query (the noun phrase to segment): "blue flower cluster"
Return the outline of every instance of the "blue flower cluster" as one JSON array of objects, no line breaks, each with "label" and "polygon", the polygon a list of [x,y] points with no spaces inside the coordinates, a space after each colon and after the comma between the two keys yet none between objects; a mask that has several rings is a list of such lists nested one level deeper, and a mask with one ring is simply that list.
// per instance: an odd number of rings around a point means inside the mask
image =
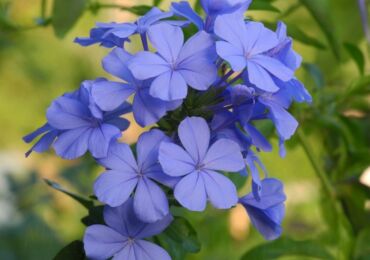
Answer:
[{"label": "blue flower cluster", "polygon": [[[26,155],[34,151],[44,153],[51,145],[59,156],[66,159],[75,159],[89,151],[96,161],[106,169],[94,183],[94,192],[99,201],[106,204],[104,215],[106,225],[92,225],[87,228],[84,239],[85,251],[90,259],[171,259],[166,251],[154,243],[144,240],[160,233],[172,222],[168,196],[174,197],[179,204],[192,211],[204,211],[208,201],[217,209],[230,209],[239,203],[244,206],[255,228],[268,240],[276,239],[282,232],[281,224],[285,213],[283,185],[279,180],[267,177],[266,171],[258,156],[259,151],[272,151],[272,145],[259,130],[256,123],[263,120],[271,121],[275,127],[280,146],[280,155],[285,156],[284,142],[295,133],[298,123],[288,110],[293,101],[311,103],[311,96],[294,75],[301,62],[301,57],[292,49],[292,39],[288,37],[284,23],[279,22],[275,33],[261,23],[244,20],[244,14],[252,0],[201,0],[202,6],[206,15],[205,19],[198,15],[186,1],[173,3],[168,13],[155,8],[133,23],[100,23],[91,30],[90,37],[75,39],[78,44],[85,46],[98,43],[113,50],[103,59],[103,69],[118,79],[114,82],[103,78],[83,82],[77,91],[63,95],[55,100],[47,110],[47,123],[23,139],[30,143],[37,137],[42,135]],[[121,135],[129,126],[129,122],[121,116],[132,112],[136,122],[142,127],[153,127],[140,136],[133,151],[131,146],[119,141]],[[235,184],[223,173],[250,175],[252,180],[251,193],[239,198]],[[129,53],[126,46],[136,33],[141,39],[143,50],[136,53]],[[262,169],[266,177],[262,178],[258,168]]]}]

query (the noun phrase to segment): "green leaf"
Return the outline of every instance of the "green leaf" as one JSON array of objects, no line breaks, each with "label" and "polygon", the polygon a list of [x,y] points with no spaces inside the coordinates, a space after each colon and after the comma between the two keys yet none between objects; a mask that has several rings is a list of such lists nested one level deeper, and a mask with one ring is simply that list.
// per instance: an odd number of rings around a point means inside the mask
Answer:
[{"label": "green leaf", "polygon": [[194,10],[198,13],[200,13],[202,9],[201,2],[201,0],[196,0],[194,6]]},{"label": "green leaf", "polygon": [[303,63],[302,65],[305,70],[309,73],[318,88],[323,88],[325,84],[324,76],[323,75],[319,67],[314,64],[308,63]]},{"label": "green leaf", "polygon": [[148,11],[150,11],[152,7],[147,5],[135,5],[137,6],[133,6],[128,8],[121,8],[124,10],[130,12],[139,16],[141,16],[145,15]]},{"label": "green leaf", "polygon": [[320,244],[314,241],[309,240],[303,241],[296,241],[289,238],[281,238],[269,243],[260,245],[252,249],[248,253],[244,254],[241,260],[257,259],[263,259],[265,260],[274,259],[285,256],[297,256],[312,257],[318,259],[323,259],[327,260],[334,259],[327,249]]},{"label": "green leaf", "polygon": [[244,187],[247,181],[247,176],[244,176],[238,173],[226,173],[225,175],[233,182],[237,189],[238,190]]},{"label": "green leaf", "polygon": [[344,43],[344,46],[347,51],[355,62],[361,74],[364,74],[365,64],[365,59],[363,54],[361,50],[356,45],[349,43]]},{"label": "green leaf", "polygon": [[359,260],[366,260],[370,259],[370,242],[369,244],[370,238],[370,226],[369,228],[363,229],[357,237],[354,252],[354,259]]},{"label": "green leaf", "polygon": [[248,10],[268,11],[270,11],[280,13],[280,10],[274,6],[272,4],[273,0],[261,0],[257,1],[253,1]]},{"label": "green leaf", "polygon": [[153,0],[153,6],[159,6],[163,1],[164,0]]},{"label": "green leaf", "polygon": [[292,37],[296,40],[304,44],[309,45],[315,47],[319,49],[326,49],[326,47],[321,41],[317,40],[317,38],[312,37],[307,34],[297,26],[290,24],[287,23],[288,32],[291,37]]},{"label": "green leaf", "polygon": [[77,201],[86,208],[89,209],[93,207],[94,205],[93,201],[89,200],[89,199],[66,190],[59,184],[50,180],[46,179],[45,180],[46,184],[53,188],[54,189],[59,191],[67,195]]},{"label": "green leaf", "polygon": [[85,260],[85,254],[84,250],[83,243],[82,241],[77,240],[72,242],[62,249],[53,259],[54,260]]},{"label": "green leaf", "polygon": [[331,18],[331,11],[328,4],[328,0],[299,0],[306,8],[311,14],[318,24],[325,35],[330,45],[333,52],[337,59],[340,59],[341,54],[340,51],[340,43],[334,32],[335,25],[334,27]]},{"label": "green leaf", "polygon": [[85,226],[89,226],[97,224],[105,224],[103,214],[104,206],[97,206],[89,208],[89,210],[88,215],[81,219],[81,221]]},{"label": "green leaf", "polygon": [[198,240],[196,232],[189,222],[185,218],[179,217],[175,217],[174,221],[171,224],[164,232],[156,237],[159,242],[169,253],[172,257],[173,260],[182,260],[186,254],[191,253],[196,253],[200,251],[201,247],[199,240]]},{"label": "green leaf", "polygon": [[60,38],[64,37],[68,31],[72,28],[83,13],[87,4],[87,0],[54,0],[53,8],[52,13],[52,23],[54,30],[55,34]]}]

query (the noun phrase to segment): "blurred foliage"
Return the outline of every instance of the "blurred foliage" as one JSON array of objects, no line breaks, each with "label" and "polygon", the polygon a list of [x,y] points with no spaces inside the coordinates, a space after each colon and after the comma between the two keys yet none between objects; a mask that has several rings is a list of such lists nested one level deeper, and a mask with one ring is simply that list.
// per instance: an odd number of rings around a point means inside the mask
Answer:
[{"label": "blurred foliage", "polygon": [[[182,259],[188,253],[200,252],[196,254],[189,254],[186,259],[277,259],[370,259],[370,211],[364,206],[370,199],[370,189],[359,181],[359,177],[369,165],[370,151],[370,86],[369,55],[370,43],[365,39],[358,6],[355,1],[341,0],[254,0],[248,13],[250,19],[261,20],[269,27],[274,29],[279,19],[288,24],[288,33],[296,40],[295,47],[303,56],[305,62],[298,76],[312,93],[314,101],[312,105],[296,105],[292,111],[302,126],[297,135],[287,144],[289,151],[286,159],[281,161],[276,152],[261,156],[270,174],[284,180],[288,188],[299,182],[298,193],[303,193],[309,200],[292,203],[289,198],[284,238],[266,244],[254,229],[241,241],[234,239],[230,232],[229,213],[215,210],[210,208],[203,214],[172,208],[176,221],[166,232],[154,239],[168,249],[175,259]],[[73,44],[72,40],[75,35],[86,35],[94,21],[121,20],[130,19],[129,13],[140,15],[146,12],[152,4],[167,8],[169,0],[126,1],[66,0],[0,0],[0,116],[3,134],[0,138],[0,145],[7,149],[26,149],[26,145],[21,144],[20,137],[42,123],[45,109],[52,98],[71,89],[75,89],[82,80],[105,75],[97,62],[107,51],[97,47],[83,49]],[[81,241],[84,225],[102,223],[102,207],[90,196],[92,182],[99,169],[91,159],[84,158],[72,164],[60,164],[56,174],[42,176],[60,180],[68,189],[52,181],[46,181],[52,187],[76,200],[85,207],[80,207],[48,190],[34,171],[19,174],[0,171],[0,184],[6,185],[7,191],[0,190],[0,203],[11,203],[14,212],[7,217],[8,221],[0,221],[0,259],[50,259],[57,254],[56,259],[84,259]],[[244,181],[236,177],[235,181],[242,194],[246,192]],[[271,127],[264,125],[265,133],[270,135],[274,144]],[[313,184],[313,191],[304,186],[302,182]],[[194,1],[196,9],[200,10],[200,1]],[[77,190],[85,195],[79,195],[68,190]],[[58,250],[67,244],[58,255]],[[42,161],[51,159],[43,156]],[[298,195],[296,190],[289,194]]]}]

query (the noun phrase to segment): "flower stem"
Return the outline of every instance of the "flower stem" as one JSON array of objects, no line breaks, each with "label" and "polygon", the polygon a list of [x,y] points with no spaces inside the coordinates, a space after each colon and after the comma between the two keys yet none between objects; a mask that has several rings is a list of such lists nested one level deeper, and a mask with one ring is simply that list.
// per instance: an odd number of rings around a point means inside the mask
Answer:
[{"label": "flower stem", "polygon": [[144,50],[147,51],[149,50],[147,38],[146,33],[142,33],[144,34],[140,34],[141,39],[143,47]]}]

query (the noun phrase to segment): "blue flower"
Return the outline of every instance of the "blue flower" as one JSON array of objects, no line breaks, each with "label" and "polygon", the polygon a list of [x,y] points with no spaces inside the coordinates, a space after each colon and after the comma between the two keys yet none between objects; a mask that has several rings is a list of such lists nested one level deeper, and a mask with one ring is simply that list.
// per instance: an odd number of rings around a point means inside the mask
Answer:
[{"label": "blue flower", "polygon": [[88,46],[99,43],[102,46],[107,48],[111,48],[117,46],[123,47],[124,43],[127,41],[129,41],[128,38],[121,38],[112,34],[111,32],[112,28],[119,25],[120,24],[112,23],[97,23],[95,28],[91,29],[90,32],[90,36],[88,37],[79,37],[75,38],[74,42],[79,44],[82,46]]},{"label": "blue flower", "polygon": [[130,199],[120,207],[112,208],[107,205],[104,209],[104,220],[107,225],[94,225],[87,227],[83,240],[86,255],[89,259],[102,260],[108,259],[119,260],[127,259],[128,260],[149,260],[151,259],[170,260],[171,258],[165,250],[154,243],[144,240],[160,233],[169,226],[173,219],[171,215],[168,215],[158,222],[148,224],[143,222],[136,217],[133,210],[134,202]]},{"label": "blue flower", "polygon": [[168,137],[158,130],[152,130],[141,135],[137,143],[136,149],[137,153],[137,161],[135,158],[129,146],[123,143],[117,143],[111,146],[106,158],[98,160],[100,164],[107,168],[107,171],[102,174],[96,181],[94,185],[94,191],[99,200],[113,207],[119,206],[128,200],[131,194],[135,191],[134,198],[134,210],[136,214],[142,221],[149,222],[154,222],[159,220],[166,216],[169,212],[168,201],[165,194],[155,181],[162,183],[168,186],[173,186],[176,182],[176,178],[172,178],[164,174],[158,162],[158,147],[161,142],[169,142]]},{"label": "blue flower", "polygon": [[250,218],[252,223],[259,232],[263,235],[265,239],[269,240],[273,240],[278,238],[282,234],[282,229],[281,224],[285,214],[285,207],[284,202],[286,199],[283,189],[283,184],[279,180],[271,178],[265,178],[261,183],[261,195],[259,199],[255,198],[252,193],[250,193],[244,197],[240,198],[239,201],[245,208]]},{"label": "blue flower", "polygon": [[150,93],[153,97],[168,101],[183,99],[187,96],[188,85],[197,90],[207,90],[210,86],[217,78],[217,69],[214,63],[215,55],[213,38],[205,32],[200,32],[193,36],[184,45],[184,36],[181,29],[167,24],[161,24],[150,27],[148,34],[152,45],[157,49],[158,55],[147,51],[137,53],[130,63],[129,68],[135,77],[140,80],[153,79],[150,88]]},{"label": "blue flower", "polygon": [[[158,7],[153,7],[150,11],[133,23],[97,23],[97,27],[92,29],[90,33],[90,38],[76,38],[75,42],[81,45],[85,46],[97,43],[101,43],[105,47],[111,48],[116,46],[119,47],[123,47],[123,43],[128,40],[129,37],[135,34],[141,34],[144,38],[148,29],[153,25],[160,23],[163,19],[171,17],[174,14],[171,12],[162,12]],[[162,21],[170,24],[178,26],[183,26],[187,24],[186,22],[178,21]]]},{"label": "blue flower", "polygon": [[149,93],[149,89],[151,81],[141,81],[134,78],[127,66],[132,56],[131,54],[120,48],[115,48],[108,56],[103,59],[103,68],[109,73],[121,79],[127,83],[108,81],[103,81],[95,83],[92,90],[92,94],[97,104],[102,110],[107,111],[115,109],[123,103],[129,96],[134,95],[133,102],[133,113],[135,120],[140,126],[144,127],[155,123],[165,115],[167,111],[175,109],[182,104],[182,100],[168,102],[152,97]]},{"label": "blue flower", "polygon": [[[65,159],[74,159],[81,156],[89,150],[94,157],[99,158],[105,157],[112,142],[121,136],[121,132],[127,129],[129,125],[128,121],[119,116],[131,111],[131,108],[126,102],[113,111],[107,112],[101,111],[96,105],[91,95],[91,88],[94,83],[93,81],[84,81],[79,90],[72,93],[68,93],[56,99],[47,110],[47,124],[24,138],[25,142],[30,142],[38,136],[44,134],[41,138],[27,154],[33,151],[42,152],[52,145],[58,155]],[[104,81],[100,79],[96,81]]]},{"label": "blue flower", "polygon": [[229,63],[234,71],[242,71],[247,68],[246,73],[250,82],[260,89],[269,92],[277,92],[279,88],[274,81],[274,76],[284,82],[291,80],[294,72],[277,59],[268,55],[268,51],[277,46],[279,42],[276,34],[263,26],[263,24],[255,22],[248,22],[246,25],[243,18],[230,14],[220,16],[216,19],[214,32],[223,40],[216,42],[217,53],[225,60]]},{"label": "blue flower", "polygon": [[214,22],[217,16],[219,15],[232,13],[233,15],[242,17],[243,13],[247,10],[252,0],[239,0],[235,1],[225,0],[202,0],[201,5],[207,16],[205,21],[193,10],[188,1],[182,1],[178,3],[172,3],[171,9],[175,15],[185,18],[196,25],[199,30],[204,30],[208,32],[213,32]]},{"label": "blue flower", "polygon": [[205,119],[198,117],[188,117],[181,122],[178,129],[178,134],[181,142],[185,150],[177,144],[165,142],[160,145],[159,152],[159,160],[164,172],[170,176],[183,178],[175,185],[174,192],[175,198],[185,207],[194,211],[202,211],[206,208],[207,198],[216,208],[225,209],[234,206],[237,202],[237,192],[234,184],[227,178],[215,171],[225,171],[236,172],[241,170],[245,167],[243,159],[238,146],[235,142],[227,139],[221,139],[210,145],[210,130]]}]

